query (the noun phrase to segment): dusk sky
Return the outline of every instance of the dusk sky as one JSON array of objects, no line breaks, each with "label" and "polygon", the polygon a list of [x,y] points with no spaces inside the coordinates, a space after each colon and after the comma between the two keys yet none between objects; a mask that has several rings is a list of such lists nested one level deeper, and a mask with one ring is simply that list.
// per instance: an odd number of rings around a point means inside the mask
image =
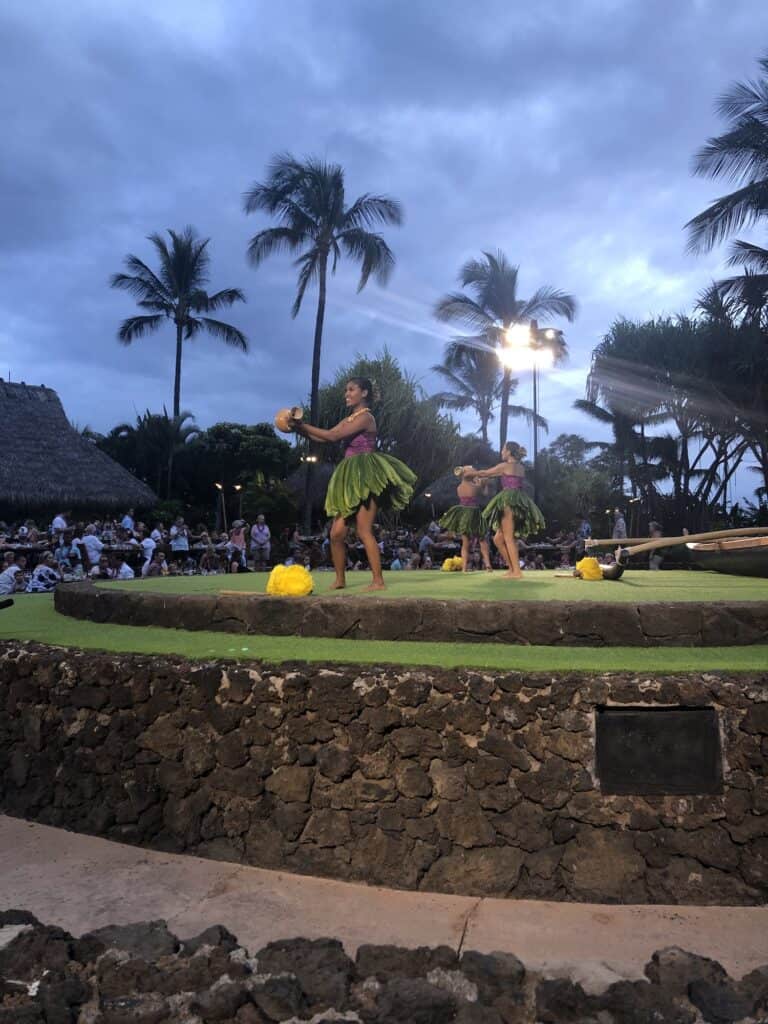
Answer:
[{"label": "dusk sky", "polygon": [[[768,4],[761,0],[539,0],[535,3],[404,0],[290,0],[286,3],[114,0],[5,0],[0,9],[3,156],[0,162],[0,367],[3,377],[56,387],[71,421],[102,431],[145,410],[172,406],[173,325],[126,348],[115,340],[119,322],[135,310],[131,297],[107,286],[129,251],[152,263],[148,233],[192,225],[211,240],[211,289],[240,286],[249,302],[220,315],[246,331],[251,354],[237,354],[206,335],[185,346],[181,401],[203,427],[218,420],[269,421],[277,407],[303,400],[308,391],[316,293],[310,290],[299,318],[290,319],[296,274],[287,257],[272,258],[256,272],[245,262],[246,241],[269,221],[242,213],[242,195],[281,150],[343,164],[349,201],[365,191],[399,198],[405,210],[404,227],[384,229],[398,264],[386,290],[372,284],[357,296],[355,267],[344,264],[329,285],[322,378],[359,352],[372,355],[385,344],[430,392],[439,386],[431,371],[453,330],[435,322],[430,312],[466,259],[499,248],[519,267],[523,297],[546,283],[576,295],[580,314],[567,331],[571,359],[541,386],[551,437],[564,430],[601,437],[597,427],[570,407],[582,394],[591,351],[618,315],[637,318],[691,310],[700,291],[724,270],[725,247],[698,258],[685,253],[684,222],[729,188],[726,182],[694,179],[689,171],[694,150],[724,127],[714,112],[715,99],[735,80],[753,77],[768,45]],[[522,376],[518,401],[530,402],[530,377]],[[512,420],[510,434],[526,442],[528,430]]]}]

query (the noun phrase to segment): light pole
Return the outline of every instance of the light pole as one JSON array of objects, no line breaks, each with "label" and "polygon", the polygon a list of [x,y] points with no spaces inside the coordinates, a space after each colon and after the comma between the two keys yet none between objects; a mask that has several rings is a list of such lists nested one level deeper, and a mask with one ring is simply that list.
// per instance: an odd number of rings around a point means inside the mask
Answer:
[{"label": "light pole", "polygon": [[434,522],[435,519],[435,511],[434,502],[430,499],[432,499],[432,492],[424,492],[424,497],[430,500],[431,512],[431,517]]},{"label": "light pole", "polygon": [[238,496],[238,518],[242,520],[242,484],[235,484],[234,487],[235,492],[237,492]]},{"label": "light pole", "polygon": [[528,324],[518,323],[506,329],[502,336],[503,340],[497,351],[499,359],[507,369],[521,371],[528,369],[532,370],[533,434],[532,486],[534,502],[537,497],[539,391],[539,370],[551,367],[555,361],[555,348],[557,342],[564,348],[562,331],[551,328],[540,329],[535,319]]},{"label": "light pole", "polygon": [[221,507],[222,518],[224,531],[227,533],[228,529],[226,511],[226,506],[224,494],[224,485],[218,481],[214,485],[218,492],[219,492]]}]

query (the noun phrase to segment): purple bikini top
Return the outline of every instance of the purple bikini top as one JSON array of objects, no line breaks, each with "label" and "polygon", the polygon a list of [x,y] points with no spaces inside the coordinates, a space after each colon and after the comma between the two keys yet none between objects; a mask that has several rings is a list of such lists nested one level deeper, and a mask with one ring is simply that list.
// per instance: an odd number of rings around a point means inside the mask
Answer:
[{"label": "purple bikini top", "polygon": [[521,476],[511,475],[502,475],[501,478],[502,489],[521,489],[523,486],[523,479]]},{"label": "purple bikini top", "polygon": [[376,443],[376,434],[363,431],[353,437],[346,448],[344,454],[345,459],[359,454],[374,452]]},{"label": "purple bikini top", "polygon": [[469,496],[470,497],[460,497],[459,502],[460,506],[467,507],[479,507],[479,501],[477,498]]}]

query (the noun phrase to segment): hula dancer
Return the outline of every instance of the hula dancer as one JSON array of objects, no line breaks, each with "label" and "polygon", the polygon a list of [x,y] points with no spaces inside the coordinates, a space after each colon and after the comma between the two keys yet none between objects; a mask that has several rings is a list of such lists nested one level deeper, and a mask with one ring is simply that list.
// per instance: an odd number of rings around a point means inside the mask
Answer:
[{"label": "hula dancer", "polygon": [[513,442],[507,442],[501,452],[502,462],[486,470],[473,470],[474,476],[480,479],[501,477],[502,489],[488,504],[482,514],[484,528],[495,530],[494,542],[508,567],[506,577],[518,579],[522,578],[517,547],[515,537],[538,533],[545,528],[545,522],[539,509],[523,490],[524,468],[521,461],[527,453],[523,447]]},{"label": "hula dancer", "polygon": [[475,471],[470,467],[459,467],[454,471],[461,479],[457,489],[459,504],[450,508],[438,522],[444,529],[461,536],[462,571],[466,573],[470,571],[469,566],[470,545],[473,538],[479,538],[480,548],[485,569],[492,572],[489,547],[482,522],[482,511],[480,505],[480,495],[482,487],[477,481]]},{"label": "hula dancer", "polygon": [[333,518],[330,534],[331,553],[336,576],[332,589],[345,588],[346,542],[349,521],[354,519],[357,534],[364,546],[373,578],[368,590],[384,589],[379,547],[372,530],[378,509],[400,510],[409,503],[417,477],[404,463],[394,457],[375,451],[377,427],[369,406],[373,396],[373,384],[368,378],[355,377],[349,380],[345,388],[345,401],[350,413],[332,429],[325,430],[294,419],[293,426],[297,432],[313,440],[323,442],[347,441],[344,457],[329,481],[325,504],[326,513]]}]

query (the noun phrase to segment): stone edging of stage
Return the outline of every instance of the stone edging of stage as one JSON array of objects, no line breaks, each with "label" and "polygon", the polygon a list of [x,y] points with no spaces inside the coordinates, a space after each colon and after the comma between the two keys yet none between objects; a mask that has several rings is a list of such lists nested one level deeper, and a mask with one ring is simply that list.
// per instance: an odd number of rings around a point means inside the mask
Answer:
[{"label": "stone edging of stage", "polygon": [[72,617],[103,623],[251,634],[403,641],[470,642],[557,646],[738,646],[768,642],[768,602],[595,603],[591,602],[468,601],[401,598],[276,597],[261,595],[167,595],[81,583],[62,586],[55,593],[55,610]]},{"label": "stone edging of stage", "polygon": [[[585,675],[301,664],[200,663],[169,656],[114,655],[5,642],[0,650],[0,810],[19,817],[156,849],[389,887],[469,895],[621,903],[762,904],[768,901],[768,674],[645,676],[629,673]],[[595,719],[600,707],[709,708],[716,715],[722,749],[722,786],[707,795],[610,795],[603,791],[595,760]]]}]

